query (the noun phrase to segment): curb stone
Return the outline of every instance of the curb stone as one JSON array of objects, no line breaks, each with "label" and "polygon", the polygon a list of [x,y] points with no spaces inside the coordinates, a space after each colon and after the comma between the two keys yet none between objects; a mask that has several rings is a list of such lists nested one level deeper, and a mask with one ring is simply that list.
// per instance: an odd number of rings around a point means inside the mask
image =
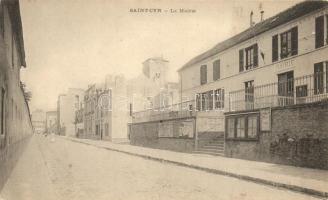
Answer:
[{"label": "curb stone", "polygon": [[100,146],[82,141],[78,141],[74,139],[69,138],[65,138],[68,139],[74,142],[92,146],[99,148],[117,152],[122,153],[129,155],[143,158],[163,163],[168,163],[173,164],[179,166],[190,168],[210,173],[215,174],[231,177],[243,180],[261,184],[289,190],[302,193],[309,195],[318,197],[322,197],[326,200],[328,199],[328,192],[321,191],[317,190],[289,184],[281,183],[265,179],[257,178],[245,175],[241,175],[236,173],[228,172],[221,170],[204,167],[203,167],[196,165],[179,162],[167,159],[160,158],[152,156],[142,154],[134,153],[127,151],[117,149],[103,146]]}]

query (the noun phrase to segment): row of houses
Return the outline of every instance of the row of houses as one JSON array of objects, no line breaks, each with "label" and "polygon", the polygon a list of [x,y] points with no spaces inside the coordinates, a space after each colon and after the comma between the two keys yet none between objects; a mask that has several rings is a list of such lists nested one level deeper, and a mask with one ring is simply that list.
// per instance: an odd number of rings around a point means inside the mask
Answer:
[{"label": "row of houses", "polygon": [[178,83],[168,81],[168,61],[160,57],[154,57],[146,60],[142,63],[143,68],[138,76],[132,79],[128,80],[122,74],[114,75],[106,75],[101,83],[91,84],[85,89],[68,89],[67,93],[58,96],[57,107],[57,127],[56,134],[73,137],[112,141],[117,142],[123,142],[129,139],[128,125],[131,121],[131,114],[143,110],[149,110],[155,107],[160,109],[179,102],[179,92]]},{"label": "row of houses", "polygon": [[250,13],[250,27],[244,31],[230,38],[219,43],[207,51],[193,58],[179,69],[179,104],[169,106],[163,110],[153,109],[133,113],[129,129],[132,144],[187,152],[211,154],[239,158],[322,168],[328,169],[328,151],[326,147],[328,143],[327,125],[328,113],[327,107],[328,88],[328,1],[304,1],[274,16],[256,23],[252,19],[253,13]]}]

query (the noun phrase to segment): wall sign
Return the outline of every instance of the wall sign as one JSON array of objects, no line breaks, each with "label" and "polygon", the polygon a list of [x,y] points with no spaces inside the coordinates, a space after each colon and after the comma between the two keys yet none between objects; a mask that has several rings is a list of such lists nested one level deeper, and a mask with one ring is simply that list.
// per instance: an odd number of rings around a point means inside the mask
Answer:
[{"label": "wall sign", "polygon": [[276,70],[276,71],[280,71],[286,69],[294,67],[294,59],[290,59],[290,60],[285,61],[275,64],[274,67]]},{"label": "wall sign", "polygon": [[271,109],[269,108],[264,108],[266,109],[261,109],[260,112],[260,125],[261,131],[270,131],[271,129]]}]

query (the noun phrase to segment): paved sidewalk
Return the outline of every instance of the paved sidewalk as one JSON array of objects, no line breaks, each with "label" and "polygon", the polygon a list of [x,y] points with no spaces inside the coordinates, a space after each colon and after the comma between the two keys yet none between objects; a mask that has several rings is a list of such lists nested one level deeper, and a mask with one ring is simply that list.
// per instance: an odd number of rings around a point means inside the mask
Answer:
[{"label": "paved sidewalk", "polygon": [[163,162],[168,162],[182,166],[189,167],[213,173],[235,177],[241,179],[291,190],[327,198],[328,196],[328,171],[324,170],[312,169],[260,162],[237,159],[216,156],[182,153],[164,150],[147,148],[125,144],[116,144],[106,141],[102,141],[83,139],[71,138],[65,137],[65,139],[69,139],[73,141],[91,145],[98,147],[129,154]]}]

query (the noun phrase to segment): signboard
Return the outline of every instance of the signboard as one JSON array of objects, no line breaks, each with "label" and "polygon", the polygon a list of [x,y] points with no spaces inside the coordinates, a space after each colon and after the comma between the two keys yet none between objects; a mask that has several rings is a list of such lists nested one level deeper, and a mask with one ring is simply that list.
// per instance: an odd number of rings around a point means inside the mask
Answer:
[{"label": "signboard", "polygon": [[271,129],[271,109],[269,108],[264,108],[266,109],[261,109],[260,112],[260,125],[261,131],[270,131]]}]

